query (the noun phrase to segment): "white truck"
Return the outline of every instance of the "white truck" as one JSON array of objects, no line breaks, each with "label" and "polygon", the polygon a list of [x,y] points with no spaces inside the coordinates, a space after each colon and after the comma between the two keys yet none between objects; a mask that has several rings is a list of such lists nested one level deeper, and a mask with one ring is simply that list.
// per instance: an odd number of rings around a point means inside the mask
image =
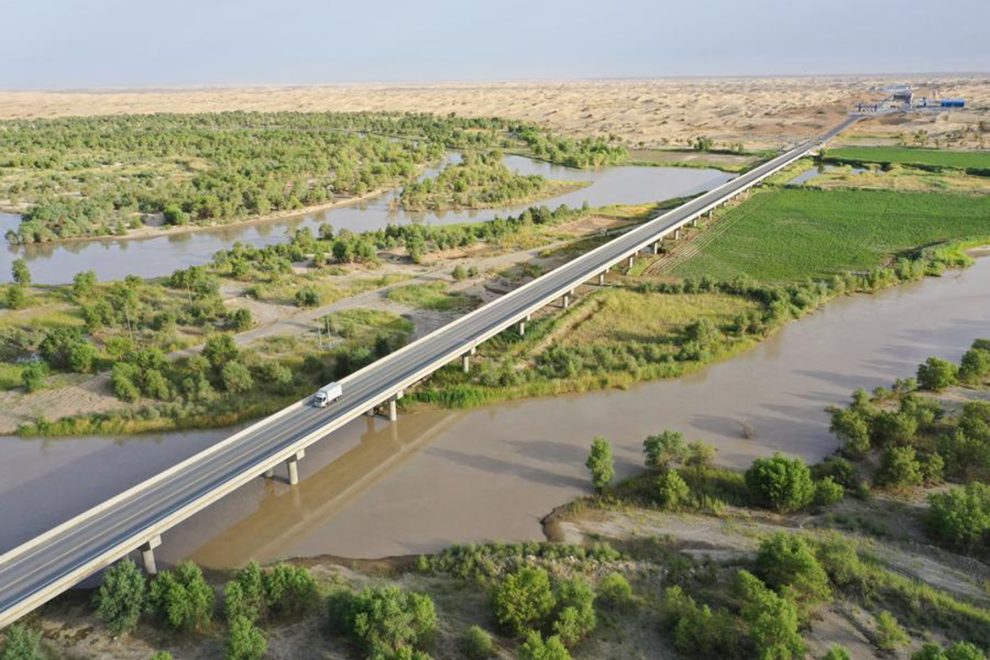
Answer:
[{"label": "white truck", "polygon": [[331,403],[337,401],[342,395],[342,385],[336,382],[332,382],[319,389],[314,396],[312,401],[314,406],[320,408],[326,407]]}]

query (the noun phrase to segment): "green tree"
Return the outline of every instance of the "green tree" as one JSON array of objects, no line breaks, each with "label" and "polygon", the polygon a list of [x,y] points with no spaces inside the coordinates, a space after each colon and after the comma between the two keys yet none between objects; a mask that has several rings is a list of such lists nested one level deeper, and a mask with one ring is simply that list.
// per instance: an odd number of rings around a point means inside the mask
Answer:
[{"label": "green tree", "polygon": [[227,362],[237,360],[239,356],[239,351],[232,335],[227,333],[221,333],[210,336],[206,341],[203,349],[202,354],[206,359],[215,371],[219,372]]},{"label": "green tree", "polygon": [[181,226],[187,224],[189,220],[188,214],[177,204],[169,204],[164,208],[163,215],[163,219],[167,225],[176,226]]},{"label": "green tree", "polygon": [[501,625],[516,635],[523,635],[526,631],[538,628],[554,610],[556,601],[547,572],[541,568],[524,567],[509,575],[495,587],[493,594],[493,602],[496,618]]},{"label": "green tree", "polygon": [[559,611],[553,626],[553,631],[565,645],[572,646],[593,632],[597,625],[597,617],[594,607],[595,594],[589,583],[580,576],[561,582],[557,590],[557,603]]},{"label": "green tree", "polygon": [[923,364],[919,365],[917,372],[917,380],[920,388],[925,390],[938,391],[958,384],[958,367],[951,362],[935,357],[929,357]]},{"label": "green tree", "polygon": [[296,305],[302,307],[316,307],[320,305],[321,301],[321,297],[318,291],[313,286],[304,286],[296,292],[295,297]]},{"label": "green tree", "polygon": [[228,623],[239,617],[254,622],[267,619],[268,611],[268,602],[264,583],[265,577],[258,562],[252,562],[237,572],[233,580],[227,583],[224,589],[224,608]]},{"label": "green tree", "polygon": [[262,631],[258,629],[250,619],[239,615],[231,621],[229,627],[229,633],[226,644],[225,657],[229,660],[259,660],[267,653],[268,643]]},{"label": "green tree", "polygon": [[5,303],[6,307],[14,310],[23,308],[27,303],[24,287],[18,284],[14,284],[7,287]]},{"label": "green tree", "polygon": [[244,392],[248,391],[254,387],[254,380],[248,368],[239,362],[235,361],[230,361],[225,364],[221,371],[221,377],[224,387],[228,392],[235,393]]},{"label": "green tree", "polygon": [[199,566],[187,561],[179,564],[172,570],[162,572],[151,584],[149,592],[149,608],[161,621],[174,630],[187,631],[203,628],[208,622],[212,613],[214,601],[214,591],[205,580]]},{"label": "green tree", "polygon": [[910,641],[910,638],[900,625],[895,617],[888,611],[881,611],[875,618],[875,643],[880,650],[888,651],[892,651],[898,647],[903,645]]},{"label": "green tree", "polygon": [[978,384],[990,374],[990,350],[972,348],[963,355],[960,363],[959,374],[959,379],[963,382],[969,384]]},{"label": "green tree", "polygon": [[742,570],[737,574],[736,589],[743,602],[741,613],[742,618],[749,627],[749,635],[756,647],[757,657],[763,660],[796,660],[804,658],[805,646],[798,629],[799,622],[797,609],[793,603],[769,589],[757,578],[746,570]]},{"label": "green tree", "polygon": [[32,279],[31,274],[26,262],[22,257],[13,261],[12,266],[12,280],[18,285],[26,287],[31,285]]},{"label": "green tree", "polygon": [[885,450],[881,458],[880,464],[875,475],[876,482],[883,486],[894,488],[900,488],[918,486],[922,484],[924,480],[921,465],[917,459],[916,450],[912,447],[899,447],[893,446]]},{"label": "green tree", "polygon": [[476,625],[472,625],[465,633],[462,638],[460,644],[461,650],[465,656],[471,660],[482,660],[494,656],[494,644],[491,636],[487,631]]},{"label": "green tree", "polygon": [[615,572],[611,572],[604,577],[599,583],[598,588],[598,599],[603,602],[612,606],[621,606],[627,604],[632,600],[633,594],[632,589],[628,581],[621,573]]},{"label": "green tree", "polygon": [[808,466],[799,459],[789,459],[779,453],[775,453],[772,457],[756,459],[745,473],[745,482],[751,497],[761,505],[781,511],[796,511],[806,506],[813,500],[815,489]]},{"label": "green tree", "polygon": [[597,491],[601,492],[610,484],[615,475],[614,462],[611,444],[603,436],[596,436],[592,442],[590,452],[585,464],[591,474],[592,483]]},{"label": "green tree", "polygon": [[927,496],[930,506],[927,518],[929,532],[938,540],[948,546],[968,551],[990,541],[990,486],[977,482],[972,482],[963,487],[955,487],[943,493],[937,493]]},{"label": "green tree", "polygon": [[666,470],[673,464],[682,463],[687,457],[687,448],[682,434],[676,431],[664,430],[660,434],[647,437],[643,443],[643,451],[645,455],[645,463],[648,468],[658,470]]},{"label": "green tree", "polygon": [[814,501],[817,505],[826,506],[841,501],[845,495],[845,488],[831,476],[827,476],[816,483]]},{"label": "green tree", "polygon": [[912,660],[986,660],[986,656],[983,651],[973,644],[966,642],[956,642],[944,650],[940,645],[933,643],[925,643],[921,650],[911,656]]},{"label": "green tree", "polygon": [[677,510],[686,503],[691,494],[690,488],[688,485],[676,470],[671,469],[660,475],[657,480],[657,494],[659,502],[664,508],[671,510]]},{"label": "green tree", "polygon": [[92,270],[78,272],[74,277],[72,289],[74,298],[78,301],[88,297],[92,295],[95,289],[97,282],[96,273]]},{"label": "green tree", "polygon": [[0,649],[0,660],[45,660],[45,656],[42,651],[41,644],[41,633],[32,631],[21,624],[14,624],[4,630],[4,640],[3,645]]},{"label": "green tree", "polygon": [[299,567],[288,564],[278,563],[264,577],[264,587],[267,603],[273,617],[279,620],[290,620],[300,617],[315,608],[319,601],[318,587],[316,581],[305,567]]},{"label": "green tree", "polygon": [[831,594],[828,577],[811,548],[802,537],[787,533],[776,533],[762,542],[757,553],[756,566],[757,575],[769,586],[781,594],[785,589],[794,595],[799,602],[818,602],[828,599]]},{"label": "green tree", "polygon": [[140,398],[140,390],[135,382],[139,374],[137,368],[130,364],[125,362],[118,362],[112,366],[110,380],[115,394],[121,401],[132,402]]},{"label": "green tree", "polygon": [[48,369],[46,363],[39,360],[28,362],[22,369],[21,374],[21,382],[26,392],[36,392],[44,387]]},{"label": "green tree", "polygon": [[526,636],[525,642],[517,649],[518,660],[570,660],[571,656],[567,649],[558,636],[552,636],[544,640],[537,631],[529,631]]},{"label": "green tree", "polygon": [[831,411],[831,421],[830,430],[843,444],[842,452],[853,458],[863,457],[870,449],[871,445],[869,419],[859,410],[852,408],[841,409],[834,407]]},{"label": "green tree", "polygon": [[965,404],[959,417],[958,424],[959,429],[968,437],[981,442],[990,442],[990,401],[972,401]]},{"label": "green tree", "polygon": [[98,617],[102,619],[111,633],[117,635],[131,631],[136,627],[144,606],[147,587],[145,575],[131,559],[124,559],[107,569],[104,573],[102,583],[95,596]]},{"label": "green tree", "polygon": [[702,468],[710,465],[714,461],[716,450],[712,445],[699,441],[694,441],[688,444],[687,451],[687,457],[685,461],[685,465],[696,468]]},{"label": "green tree", "polygon": [[389,657],[405,649],[411,650],[424,643],[435,628],[436,618],[434,603],[428,596],[413,592],[406,592],[396,587],[389,586],[378,588],[367,588],[357,595],[353,609],[354,613],[353,636],[371,657]]},{"label": "green tree", "polygon": [[249,329],[252,327],[253,323],[252,315],[250,310],[246,308],[237,308],[229,315],[229,324],[231,329],[235,332],[241,332]]}]

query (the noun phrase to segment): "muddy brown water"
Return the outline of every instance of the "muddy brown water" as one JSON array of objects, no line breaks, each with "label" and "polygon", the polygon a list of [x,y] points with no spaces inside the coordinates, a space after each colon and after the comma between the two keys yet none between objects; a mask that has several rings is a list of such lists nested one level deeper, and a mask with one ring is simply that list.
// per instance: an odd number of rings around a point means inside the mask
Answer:
[{"label": "muddy brown water", "polygon": [[[888,385],[896,378],[911,375],[918,363],[931,354],[955,360],[976,336],[990,336],[990,259],[982,258],[974,267],[876,294],[843,298],[786,327],[752,351],[688,377],[644,384],[626,390],[527,400],[467,411],[434,410],[402,415],[397,423],[361,418],[310,448],[301,466],[302,483],[293,489],[281,481],[256,480],[164,535],[161,555],[166,564],[187,556],[213,567],[237,566],[252,558],[262,560],[327,554],[365,558],[435,551],[452,543],[542,538],[539,520],[556,506],[590,491],[584,460],[592,436],[602,433],[614,443],[619,476],[631,474],[640,467],[643,437],[669,427],[718,446],[718,462],[737,467],[777,450],[815,461],[834,451],[824,407],[845,402],[854,388]],[[223,430],[132,439],[81,438],[43,441],[0,438],[0,552],[227,435]],[[743,423],[752,429],[756,437],[744,439]]]}]

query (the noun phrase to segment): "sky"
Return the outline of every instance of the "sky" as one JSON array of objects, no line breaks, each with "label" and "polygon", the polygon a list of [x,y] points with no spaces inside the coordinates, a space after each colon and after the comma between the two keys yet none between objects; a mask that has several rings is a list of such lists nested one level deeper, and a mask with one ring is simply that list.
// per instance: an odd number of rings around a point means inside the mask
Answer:
[{"label": "sky", "polygon": [[990,72],[990,0],[680,0],[404,0],[0,0],[0,89],[71,89],[268,84],[571,79],[594,78],[873,73]]}]

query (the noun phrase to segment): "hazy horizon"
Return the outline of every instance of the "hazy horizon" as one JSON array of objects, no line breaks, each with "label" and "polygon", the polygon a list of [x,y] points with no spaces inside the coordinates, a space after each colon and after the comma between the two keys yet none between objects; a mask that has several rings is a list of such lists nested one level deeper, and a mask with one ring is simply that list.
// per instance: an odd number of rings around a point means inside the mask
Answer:
[{"label": "hazy horizon", "polygon": [[973,0],[910,4],[893,0],[836,0],[821,10],[782,0],[753,0],[746,3],[706,0],[680,5],[633,0],[614,0],[609,4],[587,0],[524,2],[517,0],[461,2],[453,0],[335,6],[315,0],[289,0],[277,4],[260,0],[176,0],[167,4],[130,3],[123,0],[41,0],[5,8],[6,35],[0,43],[0,88],[7,90],[66,90],[499,82],[677,78],[977,74],[990,72],[990,46],[985,27],[990,21],[990,3]]}]

